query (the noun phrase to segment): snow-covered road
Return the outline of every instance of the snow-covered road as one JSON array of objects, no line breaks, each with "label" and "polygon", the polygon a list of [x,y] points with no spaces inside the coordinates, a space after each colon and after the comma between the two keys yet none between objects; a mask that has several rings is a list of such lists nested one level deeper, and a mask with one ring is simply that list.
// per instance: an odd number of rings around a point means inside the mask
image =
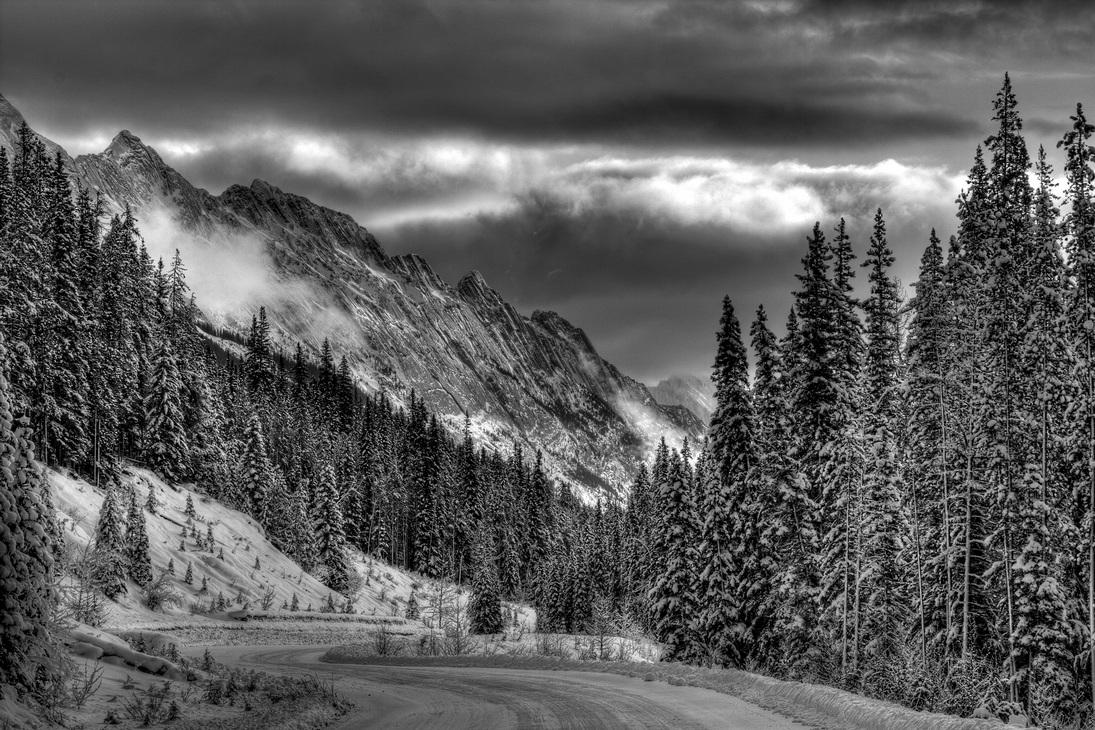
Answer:
[{"label": "snow-covered road", "polygon": [[598,673],[471,668],[378,666],[324,663],[319,660],[327,647],[288,646],[284,647],[211,647],[211,652],[220,661],[281,672],[312,673],[335,679],[338,690],[357,705],[350,715],[331,727],[335,730],[375,729],[402,730],[433,728],[455,730],[584,728],[589,730],[662,728],[676,730],[720,729],[729,730],[803,730],[803,725],[734,697],[710,690]]}]

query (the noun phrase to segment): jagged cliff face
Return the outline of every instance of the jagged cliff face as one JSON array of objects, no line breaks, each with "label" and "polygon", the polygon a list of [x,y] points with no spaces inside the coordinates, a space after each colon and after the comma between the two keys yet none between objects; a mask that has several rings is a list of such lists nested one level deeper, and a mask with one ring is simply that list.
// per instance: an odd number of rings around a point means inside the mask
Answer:
[{"label": "jagged cliff face", "polygon": [[[518,313],[473,270],[452,287],[440,279],[421,256],[389,256],[376,238],[351,218],[256,179],[249,187],[234,185],[216,197],[192,185],[138,138],[123,130],[101,154],[83,155],[67,163],[80,184],[96,189],[115,212],[129,204],[139,218],[167,214],[179,227],[211,247],[236,245],[239,240],[257,241],[265,249],[274,289],[219,309],[199,301],[212,328],[243,334],[260,305],[266,306],[276,339],[286,350],[300,341],[314,354],[328,335],[338,355],[344,354],[364,387],[386,389],[396,401],[405,401],[411,389],[456,427],[468,411],[478,436],[507,451],[513,441],[544,449],[549,467],[592,498],[604,491],[618,494],[659,438],[702,437],[703,424],[685,409],[659,406],[646,388],[601,358],[584,332],[552,312]],[[0,96],[0,143],[11,148],[22,117]]]},{"label": "jagged cliff face", "polygon": [[675,375],[661,381],[649,389],[651,394],[658,403],[667,406],[677,406],[686,408],[698,417],[704,423],[709,422],[716,403],[715,398],[715,388],[713,382],[709,379],[703,379],[689,375]]}]

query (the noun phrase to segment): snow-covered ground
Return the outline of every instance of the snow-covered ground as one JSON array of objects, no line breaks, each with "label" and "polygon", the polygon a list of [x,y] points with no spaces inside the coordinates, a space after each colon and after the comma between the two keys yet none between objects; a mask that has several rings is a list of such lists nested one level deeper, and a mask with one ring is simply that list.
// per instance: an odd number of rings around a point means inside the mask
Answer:
[{"label": "snow-covered ground", "polygon": [[[348,598],[333,592],[279,550],[265,537],[262,527],[246,515],[183,485],[169,485],[145,469],[130,467],[122,484],[135,490],[139,505],[144,505],[149,489],[154,489],[159,506],[154,514],[144,511],[154,575],[173,564],[173,587],[183,598],[183,605],[152,611],[142,604],[140,587],[129,582],[127,594],[109,605],[105,627],[122,630],[220,622],[225,618],[192,611],[203,603],[206,608],[221,595],[237,610],[247,603],[253,612],[277,619],[294,617],[288,610],[296,594],[301,619],[336,619],[334,615],[317,613],[328,604],[328,595],[337,606]],[[386,622],[414,628],[419,624],[402,619],[412,589],[428,590],[432,582],[355,552],[351,560],[361,579],[351,604],[359,620],[386,618]],[[72,475],[51,470],[47,471],[56,509],[67,540],[77,554],[93,541],[105,492]],[[185,511],[188,496],[192,500],[197,517],[190,526]],[[204,542],[211,527],[214,543],[211,549],[192,537],[193,527]],[[183,582],[188,564],[192,566],[192,583]],[[269,605],[263,608],[264,596]]]},{"label": "snow-covered ground", "polygon": [[[151,488],[160,502],[155,514],[144,511],[154,573],[174,564],[173,586],[183,597],[183,605],[152,611],[142,604],[140,588],[130,582],[127,594],[111,604],[103,627],[132,641],[135,635],[149,639],[154,631],[189,645],[233,645],[238,646],[306,644],[347,645],[331,653],[339,661],[370,661],[368,643],[379,630],[397,635],[405,650],[383,662],[447,661],[412,656],[428,636],[440,632],[437,613],[442,603],[466,604],[468,592],[421,577],[355,552],[352,556],[354,571],[360,576],[359,589],[351,598],[355,615],[320,613],[330,594],[337,605],[347,598],[333,593],[272,545],[252,518],[182,485],[169,485],[147,470],[130,467],[122,486],[134,489],[142,507]],[[545,660],[555,668],[620,673],[725,692],[792,716],[808,718],[821,727],[874,728],[922,728],[926,730],[977,730],[993,726],[987,722],[920,713],[827,687],[784,682],[733,670],[713,670],[657,663],[657,647],[641,642],[632,648],[628,662],[580,662],[594,654],[588,638],[533,634],[536,613],[526,606],[506,605],[507,616],[516,612],[517,623],[503,636],[475,638],[474,655],[449,659],[471,665],[537,669]],[[103,490],[69,474],[50,470],[47,477],[67,541],[77,553],[93,540],[104,497]],[[222,594],[234,610],[249,602],[251,619],[242,623],[225,612],[194,611]],[[204,540],[211,525],[215,546],[198,546],[185,513],[188,495],[198,516],[192,523]],[[129,670],[113,667],[103,677],[104,689],[132,682]],[[9,701],[1,701],[5,718],[17,723],[27,718]],[[406,604],[413,590],[421,612],[418,620],[405,620]],[[219,707],[195,708],[194,719],[218,716]],[[94,715],[108,699],[101,691],[93,701]],[[194,569],[190,585],[183,580],[188,562]],[[94,669],[95,663],[82,656],[79,666]],[[287,610],[295,593],[300,611]],[[269,596],[269,608],[262,609],[263,596]]]}]

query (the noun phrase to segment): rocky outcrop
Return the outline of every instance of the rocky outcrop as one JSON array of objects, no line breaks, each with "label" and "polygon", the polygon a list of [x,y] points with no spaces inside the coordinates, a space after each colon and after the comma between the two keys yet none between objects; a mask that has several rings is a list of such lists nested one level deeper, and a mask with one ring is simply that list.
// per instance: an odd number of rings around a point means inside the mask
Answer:
[{"label": "rocky outcrop", "polygon": [[[375,237],[349,217],[257,179],[250,186],[234,185],[216,196],[193,186],[136,136],[125,130],[100,154],[82,155],[73,162],[72,170],[80,184],[96,188],[112,210],[131,206],[138,214],[160,208],[209,246],[231,246],[241,233],[261,241],[269,257],[272,280],[282,284],[231,311],[204,310],[209,322],[238,336],[261,304],[266,307],[276,340],[289,350],[299,340],[315,355],[327,335],[365,387],[386,389],[396,401],[406,401],[411,390],[457,428],[468,412],[478,437],[508,451],[514,441],[544,449],[549,469],[575,483],[590,499],[602,491],[619,492],[660,438],[702,437],[703,424],[684,410],[661,407],[643,386],[600,357],[586,333],[553,312],[537,311],[526,317],[509,304],[474,270],[451,287],[418,255],[389,256]],[[21,116],[0,96],[0,143],[11,147]]]},{"label": "rocky outcrop", "polygon": [[688,409],[704,423],[708,423],[715,406],[715,390],[714,385],[710,379],[703,379],[689,375],[675,375],[661,381],[657,385],[650,388],[651,394],[658,403],[669,406],[681,406]]}]

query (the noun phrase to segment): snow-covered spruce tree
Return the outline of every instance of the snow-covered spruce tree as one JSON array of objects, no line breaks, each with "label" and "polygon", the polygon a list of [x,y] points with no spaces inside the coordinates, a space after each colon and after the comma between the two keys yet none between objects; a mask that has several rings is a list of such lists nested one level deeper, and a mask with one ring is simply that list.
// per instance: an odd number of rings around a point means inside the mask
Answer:
[{"label": "snow-covered spruce tree", "polygon": [[917,614],[922,641],[945,644],[952,631],[953,619],[951,598],[954,594],[954,569],[950,538],[951,491],[955,487],[948,457],[945,365],[946,361],[947,329],[950,325],[950,308],[945,296],[942,248],[933,228],[921,261],[919,279],[914,285],[916,293],[910,304],[911,318],[906,350],[908,372],[906,405],[909,413],[905,475],[913,522],[912,544],[917,575]]},{"label": "snow-covered spruce tree", "polygon": [[328,462],[322,466],[315,498],[315,514],[316,548],[318,561],[325,568],[326,576],[325,584],[334,591],[345,592],[348,582],[348,569],[343,528],[343,517],[337,491],[333,466]]},{"label": "snow-covered spruce tree", "polygon": [[6,204],[7,223],[0,257],[0,328],[8,339],[7,366],[9,370],[10,407],[13,413],[26,413],[42,399],[45,390],[40,367],[35,361],[33,345],[42,323],[38,303],[49,303],[47,288],[49,269],[43,237],[46,172],[48,164],[42,143],[24,122],[18,131],[11,163],[11,183]]},{"label": "snow-covered spruce tree", "polygon": [[697,608],[694,591],[696,582],[696,508],[686,471],[680,455],[675,450],[670,457],[666,475],[658,487],[656,512],[658,516],[654,533],[654,552],[662,559],[655,571],[650,596],[655,636],[666,645],[665,659],[687,658],[694,650],[694,639],[690,627]]},{"label": "snow-covered spruce tree", "polygon": [[840,441],[850,415],[838,375],[835,342],[838,326],[837,316],[841,294],[829,276],[828,262],[832,256],[818,222],[807,240],[807,252],[803,260],[804,272],[797,275],[801,288],[795,292],[794,310],[798,317],[797,332],[788,333],[789,348],[784,360],[792,365],[790,399],[793,417],[792,457],[802,479],[798,484],[806,494],[791,496],[798,509],[809,507],[809,513],[795,517],[808,524],[815,543],[794,545],[793,554],[782,558],[788,579],[793,576],[797,584],[785,583],[781,632],[784,664],[790,677],[818,671],[817,663],[823,658],[818,636],[821,557],[816,541],[827,535],[834,522],[845,518],[839,499],[840,491],[828,487],[828,455]]},{"label": "snow-covered spruce tree", "polygon": [[1017,506],[1016,557],[1012,579],[1015,596],[1015,615],[1012,643],[1017,673],[1014,677],[1020,700],[1030,715],[1041,721],[1051,716],[1074,716],[1078,710],[1072,690],[1071,649],[1076,633],[1068,617],[1067,574],[1059,558],[1079,538],[1070,520],[1055,518],[1052,505],[1067,505],[1071,500],[1070,475],[1061,445],[1068,438],[1064,407],[1074,351],[1061,336],[1067,293],[1067,275],[1061,248],[1061,235],[1052,174],[1044,149],[1040,147],[1036,169],[1039,186],[1034,196],[1032,225],[1019,263],[1028,294],[1019,303],[1026,326],[1018,359],[1028,380],[1019,416],[1028,445],[1026,461],[1019,479]]},{"label": "snow-covered spruce tree", "polygon": [[901,659],[901,635],[907,623],[907,576],[904,570],[903,542],[908,530],[902,500],[904,484],[896,434],[899,399],[899,311],[901,303],[896,282],[889,273],[895,259],[887,244],[885,222],[880,208],[876,213],[869,251],[862,265],[869,268],[870,293],[865,303],[867,342],[864,364],[867,405],[866,438],[869,449],[865,471],[862,499],[862,535],[858,552],[862,565],[856,579],[863,584],[864,663],[863,686],[868,693],[888,699],[898,699],[902,690],[897,675]]},{"label": "snow-covered spruce tree", "polygon": [[151,560],[143,510],[139,506],[134,494],[131,494],[127,517],[127,524],[125,537],[128,573],[129,577],[139,586],[144,587],[153,579]]},{"label": "snow-covered spruce tree", "polygon": [[752,392],[755,415],[755,435],[756,465],[749,476],[749,487],[756,505],[759,559],[758,568],[747,583],[740,584],[738,590],[756,606],[757,621],[750,629],[748,640],[751,664],[766,664],[772,659],[771,622],[778,600],[773,591],[773,577],[782,570],[780,559],[788,530],[795,529],[796,523],[791,518],[795,511],[786,509],[783,497],[792,495],[798,482],[796,469],[788,454],[791,437],[790,409],[787,388],[788,383],[780,344],[768,326],[765,309],[760,305],[750,329],[751,344],[756,360]]},{"label": "snow-covered spruce tree", "polygon": [[275,371],[269,334],[269,324],[266,317],[265,307],[260,307],[258,317],[253,316],[250,332],[247,340],[244,366],[248,388],[256,398],[264,400],[272,397],[275,375]]},{"label": "snow-covered spruce tree", "polygon": [[152,363],[152,375],[144,401],[145,438],[142,450],[146,463],[166,480],[177,481],[184,477],[189,466],[190,459],[185,422],[180,400],[181,386],[175,355],[167,339],[163,337],[156,348]]},{"label": "snow-covered spruce tree", "polygon": [[289,513],[291,520],[290,525],[291,529],[287,537],[289,555],[306,570],[310,570],[317,563],[317,549],[320,536],[318,532],[313,529],[313,520],[310,514],[310,506],[309,485],[304,481],[298,485],[296,490],[290,494],[291,507]]},{"label": "snow-covered spruce tree", "polygon": [[156,495],[155,485],[149,485],[145,502],[144,507],[151,514],[156,515],[161,503]]},{"label": "snow-covered spruce tree", "polygon": [[52,609],[56,599],[53,580],[54,561],[49,533],[43,528],[44,506],[40,498],[42,479],[28,438],[29,428],[24,419],[14,419],[8,373],[8,353],[3,334],[0,334],[0,510],[6,517],[0,525],[0,610],[0,653],[5,658],[0,664],[0,684],[14,687],[21,693],[33,691],[43,679],[48,679],[54,655],[54,643],[49,631]]},{"label": "snow-covered spruce tree", "polygon": [[418,620],[420,615],[420,610],[415,591],[412,589],[405,609],[404,616],[407,620]]},{"label": "snow-covered spruce tree", "polygon": [[708,438],[708,459],[703,470],[698,468],[695,478],[699,493],[698,518],[700,529],[697,599],[700,612],[697,618],[697,632],[711,662],[717,665],[741,666],[745,651],[743,630],[748,630],[758,618],[756,605],[745,601],[748,595],[741,587],[752,585],[760,568],[758,513],[746,480],[754,464],[754,413],[749,389],[748,362],[739,324],[730,299],[726,296],[717,339],[718,346],[713,375],[716,402]]},{"label": "snow-covered spruce tree", "polygon": [[1073,563],[1084,567],[1077,583],[1073,602],[1079,609],[1077,619],[1086,619],[1086,636],[1082,650],[1086,652],[1085,668],[1088,672],[1091,694],[1095,697],[1095,169],[1095,150],[1090,141],[1095,131],[1095,126],[1087,121],[1082,106],[1078,104],[1072,127],[1058,144],[1065,152],[1066,199],[1070,207],[1065,219],[1066,247],[1073,285],[1067,300],[1066,322],[1075,358],[1069,383],[1070,399],[1068,410],[1068,448],[1073,461],[1077,466],[1079,524],[1083,529],[1082,540],[1076,541],[1072,557]]},{"label": "snow-covered spruce tree", "polygon": [[88,428],[88,369],[90,360],[89,323],[86,315],[80,269],[86,264],[81,260],[75,207],[73,203],[71,185],[59,150],[50,171],[49,191],[44,232],[47,246],[52,253],[49,284],[52,306],[47,308],[46,340],[38,347],[42,354],[40,366],[49,373],[49,391],[43,403],[42,418],[49,423],[43,458],[69,464],[84,460],[90,443]]},{"label": "snow-covered spruce tree", "polygon": [[241,505],[258,521],[263,525],[267,525],[267,496],[270,480],[270,465],[267,455],[266,444],[260,419],[256,413],[251,413],[244,436],[243,473],[243,483],[241,487],[241,495],[245,503]]},{"label": "snow-covered spruce tree", "polygon": [[837,225],[830,249],[832,257],[833,330],[830,345],[834,393],[831,441],[823,447],[821,503],[829,514],[824,521],[825,531],[820,533],[822,556],[819,591],[820,629],[832,645],[839,645],[842,674],[846,682],[848,671],[854,667],[858,652],[860,600],[862,492],[865,461],[862,414],[864,399],[860,379],[863,357],[862,329],[853,296],[854,258],[844,218]]},{"label": "snow-covered spruce tree", "polygon": [[513,509],[500,508],[497,513],[499,517],[499,521],[496,526],[496,531],[498,547],[498,567],[500,584],[503,597],[511,600],[515,598],[521,590],[520,575],[520,559],[518,537],[515,531],[516,527],[516,522]]},{"label": "snow-covered spruce tree", "polygon": [[653,520],[653,492],[647,467],[644,461],[640,466],[629,493],[625,516],[624,577],[624,599],[628,614],[637,620],[644,628],[649,626],[649,615],[647,593],[650,586],[650,567],[652,563],[650,538],[651,534],[650,526]]},{"label": "snow-covered spruce tree", "polygon": [[476,566],[471,585],[471,596],[468,603],[469,631],[473,634],[499,634],[504,630],[498,580],[494,561],[485,548],[480,548],[477,552]]},{"label": "snow-covered spruce tree", "polygon": [[544,471],[542,451],[537,449],[529,490],[528,507],[527,511],[530,531],[528,538],[529,551],[528,572],[533,574],[539,564],[553,548],[552,543],[556,533],[555,516],[555,501],[553,484]]},{"label": "snow-covered spruce tree", "polygon": [[95,549],[95,574],[93,578],[96,584],[108,598],[115,599],[126,591],[125,577],[127,573],[127,551],[119,505],[117,499],[117,486],[109,482],[105,488],[105,495],[101,507],[96,530]]},{"label": "snow-covered spruce tree", "polygon": [[1029,419],[1022,417],[1027,394],[1034,385],[1019,360],[1029,324],[1020,314],[1031,284],[1024,273],[1031,259],[1029,230],[1032,193],[1028,178],[1030,163],[1009,77],[1005,74],[1004,85],[994,101],[994,121],[998,123],[997,133],[985,140],[992,157],[988,178],[989,217],[987,225],[985,281],[986,309],[985,371],[979,388],[977,404],[988,451],[987,469],[990,489],[996,500],[989,543],[993,562],[987,575],[1005,621],[1010,700],[1018,700],[1018,669],[1014,641],[1016,616],[1013,572],[1021,538],[1016,532],[1021,512],[1027,511],[1039,492],[1042,478],[1034,458],[1035,437]]},{"label": "snow-covered spruce tree", "polygon": [[988,521],[990,499],[985,468],[987,457],[980,414],[977,408],[985,375],[984,339],[988,317],[987,298],[983,284],[988,252],[990,210],[988,173],[983,160],[982,148],[978,145],[967,181],[968,186],[959,199],[959,232],[952,239],[944,272],[943,287],[956,315],[947,331],[944,394],[948,425],[948,458],[953,463],[956,487],[952,494],[950,546],[953,555],[955,595],[951,597],[952,631],[947,638],[947,650],[966,662],[985,655],[996,622],[995,610],[984,576],[991,564],[985,548],[990,528]]}]

